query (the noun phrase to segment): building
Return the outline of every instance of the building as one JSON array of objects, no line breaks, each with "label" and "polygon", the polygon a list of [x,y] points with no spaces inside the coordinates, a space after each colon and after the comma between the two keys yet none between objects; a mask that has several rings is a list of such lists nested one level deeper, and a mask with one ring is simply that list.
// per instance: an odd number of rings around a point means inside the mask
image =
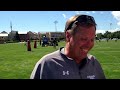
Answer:
[{"label": "building", "polygon": [[33,32],[29,31],[28,33],[27,31],[28,37],[30,40],[39,40],[39,36],[38,33]]},{"label": "building", "polygon": [[16,40],[16,34],[18,34],[18,31],[14,31],[12,30],[9,34],[8,36],[9,40],[13,40],[11,41]]},{"label": "building", "polygon": [[64,39],[64,32],[46,32],[46,36],[48,37],[50,41],[55,39],[59,40]]},{"label": "building", "polygon": [[6,32],[1,32],[0,35],[0,44],[3,43],[5,43],[8,39],[8,33]]},{"label": "building", "polygon": [[21,43],[22,42],[27,41],[29,37],[28,38],[28,33],[27,32],[25,33],[19,33],[18,31],[19,38]]}]

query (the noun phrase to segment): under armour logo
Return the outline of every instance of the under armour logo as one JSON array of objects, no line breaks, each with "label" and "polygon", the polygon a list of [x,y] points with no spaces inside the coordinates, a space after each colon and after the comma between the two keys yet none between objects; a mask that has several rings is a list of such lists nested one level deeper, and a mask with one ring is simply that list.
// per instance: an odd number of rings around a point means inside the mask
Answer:
[{"label": "under armour logo", "polygon": [[69,75],[69,71],[63,71],[63,75]]},{"label": "under armour logo", "polygon": [[91,75],[90,77],[90,75],[86,77],[89,79],[95,79],[95,75]]}]

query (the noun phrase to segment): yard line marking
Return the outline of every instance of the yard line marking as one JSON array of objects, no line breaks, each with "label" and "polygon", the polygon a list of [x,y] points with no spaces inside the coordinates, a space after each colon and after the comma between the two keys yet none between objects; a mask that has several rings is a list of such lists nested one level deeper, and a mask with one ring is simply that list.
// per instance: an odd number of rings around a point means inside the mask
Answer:
[{"label": "yard line marking", "polygon": [[111,65],[116,64],[120,64],[120,63],[101,63],[104,64],[113,64]]},{"label": "yard line marking", "polygon": [[120,58],[113,55],[111,55],[104,52],[106,51],[98,51],[101,53],[111,57],[115,59],[114,60],[120,61],[119,58],[120,60]]},{"label": "yard line marking", "polygon": [[98,51],[101,52],[120,52],[120,51]]}]

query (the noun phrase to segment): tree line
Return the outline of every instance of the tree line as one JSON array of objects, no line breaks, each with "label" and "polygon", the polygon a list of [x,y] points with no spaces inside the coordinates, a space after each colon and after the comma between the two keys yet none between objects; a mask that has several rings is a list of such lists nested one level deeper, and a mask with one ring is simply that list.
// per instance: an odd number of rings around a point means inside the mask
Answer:
[{"label": "tree line", "polygon": [[103,34],[102,33],[98,33],[96,34],[96,38],[97,40],[106,38],[109,39],[114,39],[115,38],[120,39],[120,31],[112,32],[107,31]]}]

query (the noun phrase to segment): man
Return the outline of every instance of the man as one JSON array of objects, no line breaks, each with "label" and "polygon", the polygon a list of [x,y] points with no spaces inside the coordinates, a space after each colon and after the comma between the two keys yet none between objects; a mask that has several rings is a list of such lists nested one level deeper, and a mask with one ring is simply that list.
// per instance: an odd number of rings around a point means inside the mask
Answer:
[{"label": "man", "polygon": [[64,48],[60,48],[60,50],[58,50],[45,56],[39,60],[35,66],[34,70],[33,70],[30,78],[33,79],[105,79],[105,76],[100,64],[93,55],[88,54],[88,53],[92,48],[94,46],[94,42],[96,30],[96,24],[94,19],[92,16],[84,15],[76,15],[72,17],[66,22],[65,31],[66,44]]},{"label": "man", "polygon": [[58,44],[56,38],[54,38],[53,41],[53,47],[56,48],[57,44]]}]

